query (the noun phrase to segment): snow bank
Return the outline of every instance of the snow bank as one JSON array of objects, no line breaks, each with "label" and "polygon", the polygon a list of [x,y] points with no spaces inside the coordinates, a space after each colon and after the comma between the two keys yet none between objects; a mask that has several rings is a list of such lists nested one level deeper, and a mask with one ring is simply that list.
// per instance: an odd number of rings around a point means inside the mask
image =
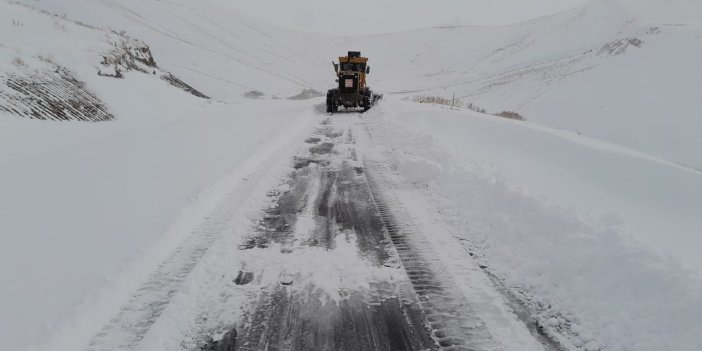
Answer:
[{"label": "snow bank", "polygon": [[386,102],[380,111],[371,112],[370,118],[379,118],[374,128],[398,171],[406,180],[409,187],[430,197],[437,211],[446,217],[467,251],[473,254],[527,304],[547,330],[566,338],[574,345],[611,350],[692,350],[702,343],[702,308],[701,261],[695,249],[701,245],[698,233],[702,225],[697,209],[702,208],[702,174],[682,167],[661,163],[604,147],[592,147],[587,140],[573,133],[565,137],[562,132],[470,112],[461,112],[406,102]]}]

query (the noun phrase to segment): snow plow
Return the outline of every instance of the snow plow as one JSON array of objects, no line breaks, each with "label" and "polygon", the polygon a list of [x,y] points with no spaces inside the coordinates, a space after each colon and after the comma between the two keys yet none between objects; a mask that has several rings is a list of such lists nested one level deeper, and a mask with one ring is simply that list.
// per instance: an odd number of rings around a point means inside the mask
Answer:
[{"label": "snow plow", "polygon": [[349,51],[347,56],[339,57],[339,63],[332,62],[337,76],[338,88],[330,89],[327,93],[326,105],[328,113],[336,113],[341,105],[346,109],[361,108],[365,111],[369,110],[383,95],[374,94],[370,88],[366,85],[366,77],[370,72],[370,68],[367,64],[368,58],[362,57],[360,52],[356,51]]}]

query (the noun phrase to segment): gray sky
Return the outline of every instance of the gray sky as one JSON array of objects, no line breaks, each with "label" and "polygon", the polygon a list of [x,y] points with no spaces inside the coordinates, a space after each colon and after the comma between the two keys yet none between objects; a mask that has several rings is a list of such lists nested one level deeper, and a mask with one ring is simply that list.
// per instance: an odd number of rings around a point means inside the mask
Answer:
[{"label": "gray sky", "polygon": [[337,34],[364,34],[397,31],[450,24],[490,26],[510,24],[561,11],[587,2],[590,0],[219,0],[234,5],[237,10],[251,16],[275,25],[309,32]]}]

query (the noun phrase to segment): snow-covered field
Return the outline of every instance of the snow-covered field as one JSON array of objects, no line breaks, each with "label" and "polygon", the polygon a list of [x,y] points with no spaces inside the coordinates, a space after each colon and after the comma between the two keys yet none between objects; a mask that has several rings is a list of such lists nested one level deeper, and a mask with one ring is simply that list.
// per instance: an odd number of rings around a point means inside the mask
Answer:
[{"label": "snow-covered field", "polygon": [[[576,350],[696,350],[702,343],[702,261],[697,251],[702,245],[702,97],[698,85],[702,78],[702,5],[696,0],[597,0],[563,13],[501,28],[449,27],[353,37],[330,37],[269,27],[236,12],[236,6],[227,1],[53,0],[0,1],[0,106],[9,106],[9,77],[20,77],[30,84],[46,84],[67,69],[115,119],[101,123],[41,121],[0,110],[0,350],[82,348],[159,266],[177,275],[180,263],[172,259],[196,235],[208,232],[213,243],[221,231],[249,226],[266,204],[266,191],[277,187],[321,116],[321,99],[285,100],[307,88],[324,91],[334,83],[330,60],[352,48],[360,50],[371,59],[371,86],[386,94],[387,101],[356,120],[359,130],[373,137],[357,147],[370,160],[383,161],[394,173],[398,198],[421,226],[444,231],[434,249],[453,253],[461,246],[467,261],[476,260],[496,281],[534,311],[536,317]],[[147,44],[158,67],[125,71],[122,79],[97,75],[111,70],[100,62],[132,38]],[[526,116],[526,123],[467,111],[402,101],[406,96],[431,95],[454,97],[494,112],[511,109]],[[169,74],[211,98],[201,98],[171,84],[161,76]],[[262,100],[243,97],[252,89],[264,93]],[[196,289],[200,280],[184,282],[185,289]],[[224,254],[223,248],[202,261],[209,262]],[[224,214],[228,223],[210,223]]]}]

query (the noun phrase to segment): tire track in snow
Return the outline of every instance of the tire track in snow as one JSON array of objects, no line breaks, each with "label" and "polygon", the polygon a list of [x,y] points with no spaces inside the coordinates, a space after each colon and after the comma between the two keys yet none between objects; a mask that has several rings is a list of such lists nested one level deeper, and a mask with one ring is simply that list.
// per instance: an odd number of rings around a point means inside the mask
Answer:
[{"label": "tire track in snow", "polygon": [[[406,231],[395,240],[402,241],[407,239],[416,241],[414,247],[421,247],[418,253],[428,254],[431,265],[436,264],[438,275],[451,280],[454,293],[468,303],[466,308],[484,322],[485,328],[501,350],[537,350],[562,351],[568,348],[554,338],[547,336],[525,307],[511,295],[508,290],[491,276],[487,268],[474,260],[472,252],[464,248],[454,228],[445,225],[440,215],[414,187],[407,184],[400,178],[393,160],[387,158],[387,152],[392,149],[392,145],[386,145],[382,123],[382,115],[386,113],[381,106],[372,118],[360,121],[357,125],[358,133],[366,138],[363,142],[364,149],[368,154],[369,174],[379,176],[371,178],[371,185],[378,189],[380,205],[388,213],[389,231],[398,233]],[[416,274],[410,271],[410,276],[415,276],[418,284],[433,283],[434,273],[419,271]],[[410,250],[412,245],[401,242],[397,247],[401,250]],[[378,172],[370,172],[374,167]],[[440,256],[433,253],[440,252]]]},{"label": "tire track in snow", "polygon": [[129,301],[111,321],[99,331],[91,341],[87,350],[94,351],[121,350],[134,350],[168,305],[181,284],[197,264],[199,260],[209,249],[219,237],[225,225],[233,214],[232,205],[239,200],[239,191],[231,192],[209,219],[195,229],[191,236],[178,248],[168,260],[159,265],[158,269],[150,275],[148,279],[132,296]]},{"label": "tire track in snow", "polygon": [[224,333],[213,331],[212,335],[221,335],[222,339],[212,340],[201,350],[419,350],[436,349],[416,295],[393,255],[392,245],[384,234],[379,214],[371,201],[364,170],[355,154],[353,137],[348,130],[336,130],[337,126],[331,123],[332,128],[322,128],[320,137],[312,138],[309,156],[297,158],[287,191],[279,197],[275,205],[259,223],[259,232],[244,243],[244,257],[261,262],[246,261],[246,265],[262,267],[252,271],[253,281],[237,289],[257,291],[256,298],[245,307],[244,317],[235,328]]},{"label": "tire track in snow", "polygon": [[290,120],[290,125],[281,126],[272,133],[272,141],[267,143],[242,163],[233,171],[205,192],[204,206],[214,206],[210,211],[205,210],[201,221],[174,251],[171,255],[158,266],[139,287],[113,317],[91,338],[85,350],[96,351],[134,350],[138,348],[141,342],[157,322],[181,287],[183,283],[210,249],[225,235],[224,231],[230,224],[241,210],[241,201],[251,196],[251,192],[258,190],[262,184],[266,184],[270,181],[271,163],[279,163],[290,151],[290,147],[308,127],[308,117],[304,114]]},{"label": "tire track in snow", "polygon": [[455,285],[437,258],[439,253],[433,251],[425,236],[420,234],[412,223],[409,214],[405,213],[397,200],[392,199],[388,193],[381,190],[388,187],[390,183],[382,181],[383,166],[367,159],[364,163],[368,174],[368,185],[373,196],[373,201],[381,216],[386,232],[398,254],[401,262],[419,298],[421,307],[427,317],[428,323],[432,330],[432,336],[442,350],[494,350],[495,342],[477,312],[471,308],[470,304]]},{"label": "tire track in snow", "polygon": [[[373,282],[369,291],[352,291],[336,304],[318,303],[326,298],[315,286],[318,281],[294,280],[302,288],[295,288],[279,282],[266,286],[249,308],[248,316],[235,329],[227,332],[228,338],[214,342],[201,350],[247,350],[270,349],[404,350],[421,349],[454,350],[501,350],[500,342],[495,340],[489,329],[455,282],[452,274],[443,265],[425,233],[414,224],[410,216],[388,190],[390,183],[383,179],[389,171],[382,164],[358,159],[352,129],[348,128],[343,136],[330,130],[333,141],[310,137],[317,145],[311,148],[311,158],[299,158],[295,168],[304,180],[292,183],[289,197],[283,196],[282,208],[293,208],[283,203],[301,203],[291,198],[304,199],[304,206],[285,212],[289,215],[308,213],[310,208],[317,208],[317,214],[324,218],[306,238],[299,238],[307,245],[334,250],[334,240],[346,229],[355,231],[358,249],[371,255],[378,254],[375,263],[401,269],[403,280],[391,284],[381,281]],[[264,243],[258,256],[279,255],[268,247],[270,243],[288,241],[286,231],[281,231],[279,239],[251,240]],[[330,127],[337,128],[355,117],[340,115],[328,123]],[[367,203],[365,212],[350,204],[361,202]],[[426,343],[416,333],[428,336],[434,342]],[[321,258],[315,260],[321,267],[328,264]],[[270,237],[270,231],[265,229],[262,237]],[[279,223],[272,228],[286,228]],[[284,221],[290,225],[295,219]],[[373,250],[381,245],[383,250]]]}]

